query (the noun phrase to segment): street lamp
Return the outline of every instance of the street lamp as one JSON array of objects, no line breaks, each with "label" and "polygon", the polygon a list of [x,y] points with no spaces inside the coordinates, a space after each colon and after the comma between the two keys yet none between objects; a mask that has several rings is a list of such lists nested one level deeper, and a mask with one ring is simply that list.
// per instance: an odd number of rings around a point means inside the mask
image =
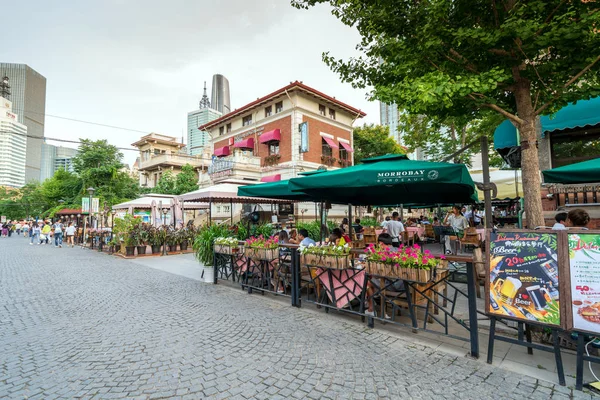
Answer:
[{"label": "street lamp", "polygon": [[104,221],[104,211],[101,211],[100,214],[100,228],[99,243],[99,247],[98,251],[102,252],[103,250],[104,242],[103,219]]},{"label": "street lamp", "polygon": [[80,226],[80,219],[81,215],[79,212],[77,215],[76,225],[77,231],[77,241],[78,243],[82,243],[81,239],[82,239],[79,234],[79,228],[80,230],[79,224]]}]

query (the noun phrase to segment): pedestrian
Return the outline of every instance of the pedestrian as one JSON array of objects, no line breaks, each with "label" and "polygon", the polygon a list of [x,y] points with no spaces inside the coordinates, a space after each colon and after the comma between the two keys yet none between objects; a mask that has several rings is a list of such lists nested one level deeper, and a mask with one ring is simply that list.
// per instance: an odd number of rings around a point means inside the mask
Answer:
[{"label": "pedestrian", "polygon": [[36,223],[32,223],[31,230],[30,241],[30,245],[33,245],[35,240],[36,244],[40,245],[41,243],[40,234],[41,236],[41,230],[38,224]]},{"label": "pedestrian", "polygon": [[3,223],[1,227],[2,228],[1,233],[2,231],[2,237],[7,237],[8,235],[8,227],[7,223]]},{"label": "pedestrian", "polygon": [[74,247],[74,243],[75,227],[73,226],[73,222],[69,222],[68,226],[66,229],[67,245],[69,245],[70,244],[72,248]]},{"label": "pedestrian", "polygon": [[30,227],[31,227],[31,223],[28,223],[25,221],[22,226],[22,229],[23,235],[26,239],[29,235]]},{"label": "pedestrian", "polygon": [[20,221],[18,221],[15,225],[15,232],[16,232],[19,237],[21,232],[22,226],[22,225]]},{"label": "pedestrian", "polygon": [[13,221],[9,220],[7,224],[7,229],[8,237],[11,237],[14,226]]},{"label": "pedestrian", "polygon": [[52,232],[52,228],[49,222],[50,221],[45,221],[45,222],[41,230],[40,241],[41,244],[49,244],[49,242]]},{"label": "pedestrian", "polygon": [[398,248],[400,245],[402,233],[405,231],[403,223],[399,219],[399,212],[394,211],[390,220],[386,224],[384,229],[384,233],[388,233],[391,237],[392,241],[392,246]]},{"label": "pedestrian", "polygon": [[62,248],[63,238],[63,233],[64,227],[60,218],[53,226],[54,230],[54,235],[55,247],[59,247]]}]

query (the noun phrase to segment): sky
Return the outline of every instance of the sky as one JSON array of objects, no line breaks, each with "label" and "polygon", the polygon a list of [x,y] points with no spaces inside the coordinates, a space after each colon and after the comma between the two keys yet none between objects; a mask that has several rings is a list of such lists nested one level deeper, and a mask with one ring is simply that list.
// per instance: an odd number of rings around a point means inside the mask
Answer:
[{"label": "sky", "polygon": [[[324,50],[343,60],[360,54],[354,48],[361,38],[355,29],[344,25],[332,15],[329,5],[320,5],[308,10],[299,10],[291,6],[289,0],[173,0],[169,1],[145,0],[62,1],[29,0],[10,3],[10,18],[4,18],[3,30],[5,35],[0,53],[0,62],[26,63],[47,78],[46,114],[127,128],[148,133],[155,132],[180,137],[185,136],[187,112],[197,109],[206,80],[209,94],[213,74],[220,73],[229,79],[232,109],[238,108],[277,89],[297,80],[366,112],[368,116],[358,123],[379,123],[379,104],[367,101],[367,91],[356,89],[340,80],[321,60]],[[66,139],[107,139],[111,144],[128,148],[145,133],[95,126],[47,116],[45,130],[46,137]],[[132,164],[138,153],[123,150],[126,163]]]}]

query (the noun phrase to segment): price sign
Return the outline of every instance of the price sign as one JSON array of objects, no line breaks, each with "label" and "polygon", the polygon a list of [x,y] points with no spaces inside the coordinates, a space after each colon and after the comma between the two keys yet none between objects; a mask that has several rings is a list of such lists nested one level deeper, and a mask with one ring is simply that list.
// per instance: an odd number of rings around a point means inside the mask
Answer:
[{"label": "price sign", "polygon": [[568,284],[570,298],[569,299],[570,306],[567,305],[568,329],[596,334],[600,334],[600,232],[581,232],[574,233],[569,232],[567,236],[568,240],[569,255]]},{"label": "price sign", "polygon": [[486,313],[503,318],[556,326],[562,326],[563,320],[560,305],[560,285],[558,241],[558,234],[554,232],[526,231],[506,231],[502,232],[491,232],[489,237],[490,249],[488,260],[486,287]]}]

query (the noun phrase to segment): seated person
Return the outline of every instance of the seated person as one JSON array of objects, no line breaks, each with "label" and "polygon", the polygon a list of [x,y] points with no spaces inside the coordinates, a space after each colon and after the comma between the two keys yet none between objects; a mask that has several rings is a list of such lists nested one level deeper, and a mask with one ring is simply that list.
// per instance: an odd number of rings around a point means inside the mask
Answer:
[{"label": "seated person", "polygon": [[556,222],[551,229],[556,230],[566,230],[566,223],[568,215],[566,212],[560,212],[555,215],[555,218]]},{"label": "seated person", "polygon": [[336,245],[340,245],[347,244],[351,243],[351,241],[347,234],[343,233],[340,228],[334,228],[331,233],[330,237],[329,238],[329,243],[332,243]]},{"label": "seated person", "polygon": [[307,247],[312,244],[312,246],[316,244],[314,240],[310,238],[307,230],[303,228],[302,228],[298,230],[298,237],[301,246]]},{"label": "seated person", "polygon": [[297,231],[294,227],[293,229],[291,229],[289,236],[289,243],[292,244],[299,244],[300,240],[299,240]]},{"label": "seated person", "polygon": [[364,228],[361,224],[361,220],[358,218],[355,219],[355,223],[353,226],[354,232],[355,232],[358,239],[362,239],[363,234],[364,232]]}]

